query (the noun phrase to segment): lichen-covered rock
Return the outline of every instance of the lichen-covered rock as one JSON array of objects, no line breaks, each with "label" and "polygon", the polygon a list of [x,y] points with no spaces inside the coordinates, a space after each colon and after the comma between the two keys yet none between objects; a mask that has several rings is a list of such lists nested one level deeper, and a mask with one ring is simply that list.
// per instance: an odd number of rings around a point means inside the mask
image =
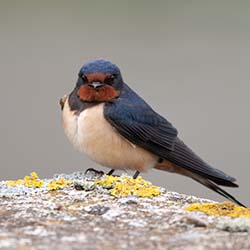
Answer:
[{"label": "lichen-covered rock", "polygon": [[205,213],[209,215],[218,216],[224,216],[237,217],[241,217],[250,218],[250,208],[246,208],[241,206],[236,205],[230,202],[226,201],[227,202],[219,203],[208,203],[200,204],[200,203],[189,205],[190,206],[186,207],[186,210],[191,211],[200,211]]},{"label": "lichen-covered rock", "polygon": [[216,225],[216,227],[222,230],[223,230],[231,232],[249,232],[250,234],[250,219],[241,218],[240,216],[240,218],[236,218],[233,220],[224,220],[220,222]]},{"label": "lichen-covered rock", "polygon": [[[40,181],[44,184],[40,186],[34,185],[24,185],[24,179],[17,180],[14,186],[5,181],[0,182],[0,249],[23,249],[27,250],[60,249],[66,250],[77,249],[99,250],[138,249],[169,249],[173,250],[192,249],[211,250],[209,249],[224,250],[228,249],[237,250],[250,250],[250,219],[241,217],[211,216],[199,211],[187,211],[186,208],[194,203],[204,204],[213,202],[206,200],[171,192],[153,185],[141,179],[134,181],[126,176],[118,178],[109,185],[105,185],[113,178],[105,176],[101,172],[89,171],[85,174],[79,172],[68,175],[63,174],[57,175],[52,179],[40,180],[38,176],[34,174],[30,176],[33,184]],[[123,187],[131,188],[130,192],[125,192]],[[118,189],[113,189],[118,185]],[[159,192],[154,193],[155,189]],[[139,188],[140,192],[136,193]]]},{"label": "lichen-covered rock", "polygon": [[11,180],[6,181],[6,185],[9,187],[13,187],[22,185],[29,188],[36,187],[34,188],[41,187],[44,185],[44,181],[39,179],[39,178],[36,172],[33,172],[29,175],[31,176],[25,176],[23,179]]},{"label": "lichen-covered rock", "polygon": [[121,177],[115,176],[104,176],[103,178],[96,180],[96,184],[97,184],[104,188],[109,189],[110,194],[116,197],[127,196],[134,195],[140,197],[152,197],[160,195],[161,192],[159,187],[153,185],[149,182],[144,180],[139,175],[137,179],[135,179],[126,175]]}]

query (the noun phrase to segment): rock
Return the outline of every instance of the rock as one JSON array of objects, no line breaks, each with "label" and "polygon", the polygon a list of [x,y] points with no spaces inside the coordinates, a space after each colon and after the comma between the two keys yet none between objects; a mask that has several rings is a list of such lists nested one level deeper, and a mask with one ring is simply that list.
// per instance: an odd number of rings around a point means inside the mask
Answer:
[{"label": "rock", "polygon": [[236,218],[233,220],[226,220],[222,221],[217,224],[217,228],[219,228],[219,229],[231,232],[250,232],[250,217],[249,219],[243,218]]},{"label": "rock", "polygon": [[[77,250],[87,249],[87,250],[150,249],[191,250],[195,249],[204,250],[250,250],[250,219],[241,217],[234,218],[223,216],[210,216],[198,211],[188,211],[184,208],[193,203],[206,203],[211,201],[168,191],[160,187],[160,194],[151,198],[138,197],[133,195],[125,196],[112,196],[110,190],[98,185],[96,180],[104,174],[88,172],[84,174],[79,172],[68,175],[63,174],[57,175],[52,179],[42,180],[44,185],[40,187],[29,187],[20,185],[8,186],[6,181],[0,182],[0,249],[51,250]],[[52,181],[64,180],[69,184],[60,189],[52,191],[47,188]],[[40,182],[38,176],[34,183]],[[21,179],[18,183],[22,183]]]}]

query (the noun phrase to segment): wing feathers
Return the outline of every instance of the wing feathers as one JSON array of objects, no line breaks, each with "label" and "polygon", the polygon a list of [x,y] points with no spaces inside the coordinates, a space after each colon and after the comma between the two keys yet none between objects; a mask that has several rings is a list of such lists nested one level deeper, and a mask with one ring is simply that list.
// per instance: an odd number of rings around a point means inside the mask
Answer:
[{"label": "wing feathers", "polygon": [[235,187],[238,185],[234,183],[235,179],[219,170],[212,167],[205,162],[183,143],[177,136],[177,130],[173,127],[171,123],[157,113],[135,93],[126,85],[121,95],[115,102],[110,103],[106,103],[104,110],[104,115],[107,120],[121,135],[134,144],[138,145],[160,157],[169,161],[186,170],[208,179],[220,185]]}]

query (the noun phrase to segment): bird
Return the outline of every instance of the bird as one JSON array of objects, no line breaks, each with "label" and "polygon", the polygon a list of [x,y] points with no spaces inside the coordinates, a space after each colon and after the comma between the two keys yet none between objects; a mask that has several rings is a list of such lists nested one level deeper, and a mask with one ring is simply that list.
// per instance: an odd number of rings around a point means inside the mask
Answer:
[{"label": "bird", "polygon": [[233,196],[219,186],[234,187],[239,187],[236,183],[236,179],[210,165],[200,157],[179,138],[177,129],[165,118],[159,114],[134,91],[124,81],[121,72],[118,66],[108,60],[100,59],[96,59],[85,63],[80,69],[77,81],[71,93],[63,97],[60,101],[62,112],[62,122],[65,133],[69,140],[73,145],[75,149],[86,155],[94,161],[111,169],[107,174],[112,175],[116,169],[125,170],[135,170],[134,179],[142,172],[146,172],[152,168],[182,175],[189,177],[240,206],[245,206]]}]

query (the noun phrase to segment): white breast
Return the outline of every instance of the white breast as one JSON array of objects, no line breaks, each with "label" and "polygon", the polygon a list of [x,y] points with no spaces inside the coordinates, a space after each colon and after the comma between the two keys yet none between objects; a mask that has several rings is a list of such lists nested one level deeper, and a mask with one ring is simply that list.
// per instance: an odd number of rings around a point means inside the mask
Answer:
[{"label": "white breast", "polygon": [[77,150],[84,153],[93,160],[105,166],[116,169],[130,169],[137,170],[141,172],[145,171],[150,168],[154,167],[157,161],[157,157],[138,146],[136,146],[126,140],[121,136],[117,132],[106,120],[103,115],[103,110],[104,104],[100,104],[85,110],[78,115],[74,114],[70,109],[67,101],[66,101],[63,112],[63,123],[66,135]]}]

